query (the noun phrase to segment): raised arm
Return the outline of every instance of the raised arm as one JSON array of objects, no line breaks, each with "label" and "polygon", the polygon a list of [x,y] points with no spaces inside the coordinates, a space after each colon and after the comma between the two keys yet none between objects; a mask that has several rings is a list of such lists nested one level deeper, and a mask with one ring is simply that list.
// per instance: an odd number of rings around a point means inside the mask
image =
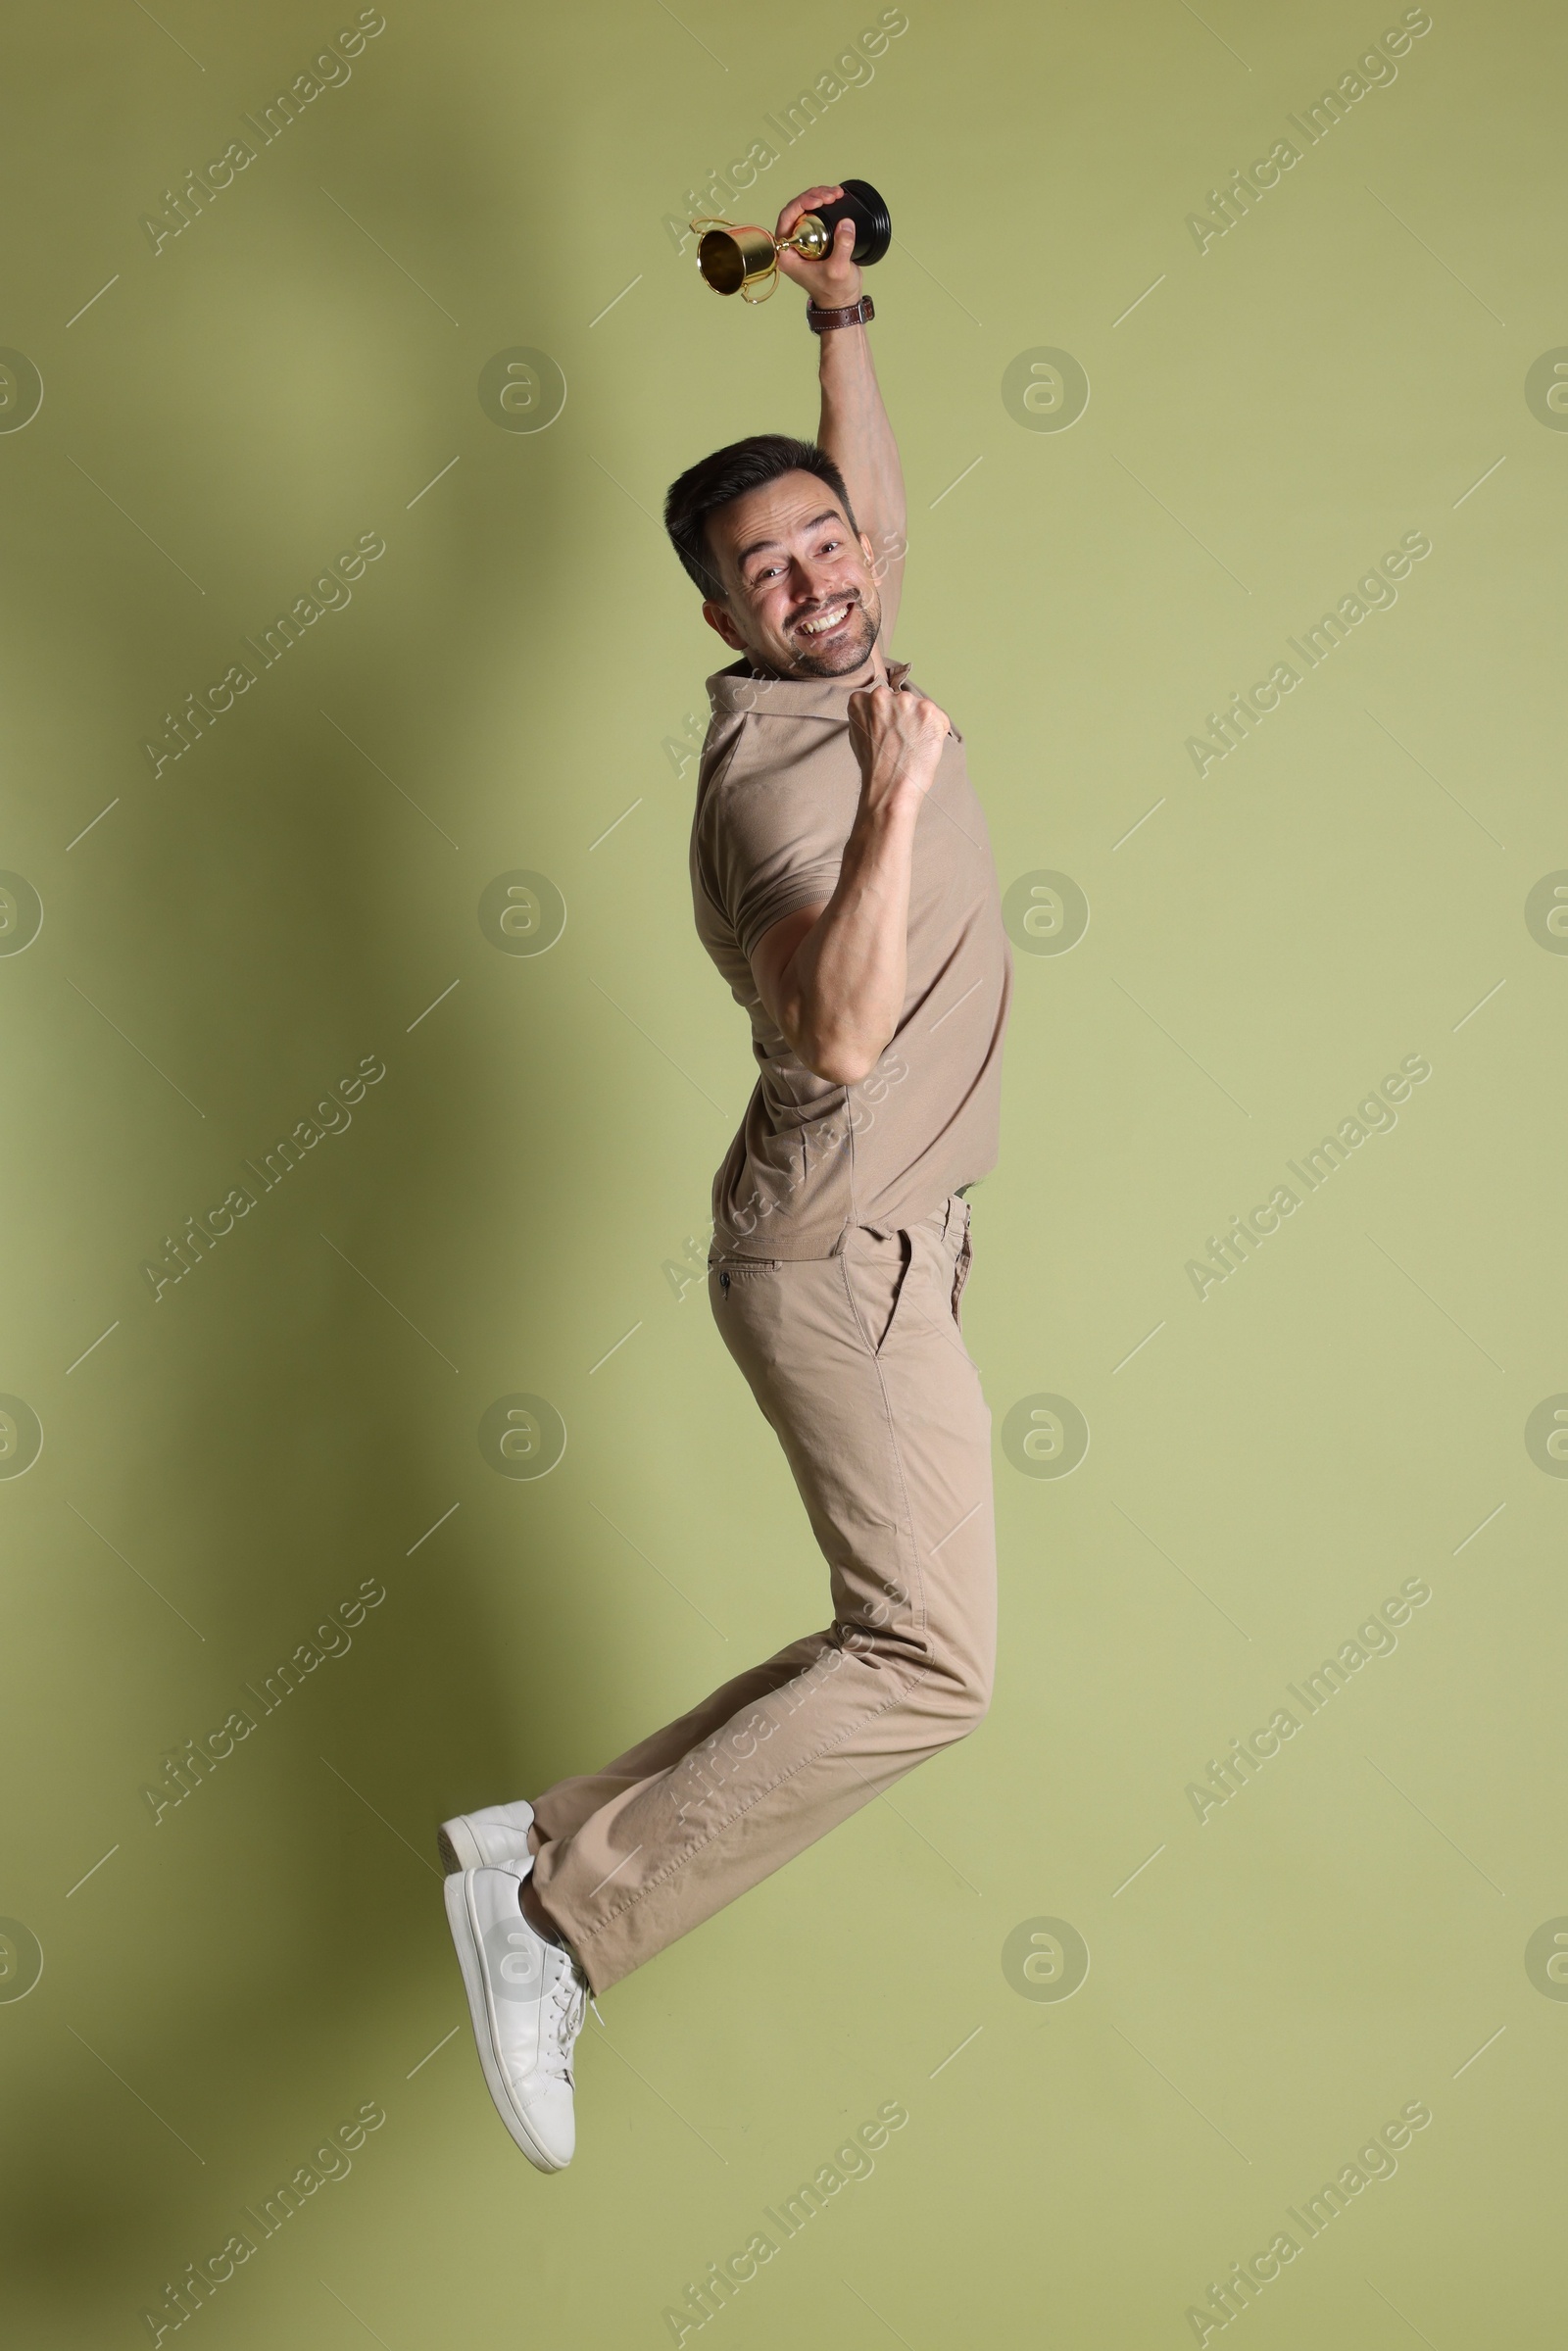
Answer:
[{"label": "raised arm", "polygon": [[[820,417],[817,440],[841,469],[858,527],[871,543],[873,567],[883,610],[881,647],[885,659],[889,654],[903,586],[906,514],[904,482],[896,440],[881,397],[866,327],[857,324],[827,331],[819,336]],[[861,270],[850,258],[855,238],[854,222],[839,223],[832,252],[814,264],[790,251],[780,257],[780,270],[804,287],[820,309],[854,305],[862,293]],[[842,187],[818,185],[794,198],[779,216],[776,234],[790,235],[801,216],[842,196]]]},{"label": "raised arm", "polygon": [[950,725],[936,704],[909,691],[881,686],[850,695],[851,739],[861,770],[861,794],[834,894],[825,906],[806,907],[776,922],[760,941],[751,961],[764,1003],[798,1059],[817,1075],[844,1086],[858,1084],[871,1072],[898,1027],[906,992],[909,886],[914,834],[921,803],[934,779]]}]

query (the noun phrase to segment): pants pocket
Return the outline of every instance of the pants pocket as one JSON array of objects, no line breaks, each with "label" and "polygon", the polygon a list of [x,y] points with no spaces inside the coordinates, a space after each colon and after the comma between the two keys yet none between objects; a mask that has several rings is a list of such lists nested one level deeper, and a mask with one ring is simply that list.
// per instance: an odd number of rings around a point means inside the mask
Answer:
[{"label": "pants pocket", "polygon": [[971,1267],[972,1260],[970,1235],[966,1225],[956,1259],[951,1300],[953,1316],[961,1333],[961,1298]]},{"label": "pants pocket", "polygon": [[845,1253],[841,1260],[854,1306],[872,1353],[879,1356],[891,1337],[901,1305],[910,1287],[912,1252],[910,1234],[900,1230],[860,1252]]},{"label": "pants pocket", "polygon": [[729,1256],[710,1260],[707,1271],[720,1297],[727,1297],[735,1283],[754,1284],[775,1278],[782,1270],[783,1260]]}]

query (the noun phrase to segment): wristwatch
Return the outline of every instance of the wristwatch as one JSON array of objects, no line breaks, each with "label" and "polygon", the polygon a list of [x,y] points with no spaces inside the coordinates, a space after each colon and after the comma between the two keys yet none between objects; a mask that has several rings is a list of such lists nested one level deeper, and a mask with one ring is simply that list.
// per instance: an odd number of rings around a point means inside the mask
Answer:
[{"label": "wristwatch", "polygon": [[806,320],[812,331],[819,334],[837,328],[858,323],[862,324],[869,322],[875,317],[874,306],[869,295],[862,295],[856,304],[835,308],[820,308],[808,299]]}]

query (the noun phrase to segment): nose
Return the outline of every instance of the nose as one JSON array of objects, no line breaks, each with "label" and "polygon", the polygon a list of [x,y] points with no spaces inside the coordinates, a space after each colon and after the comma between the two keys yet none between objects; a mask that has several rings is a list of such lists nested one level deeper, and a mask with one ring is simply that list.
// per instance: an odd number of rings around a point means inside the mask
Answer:
[{"label": "nose", "polygon": [[796,567],[797,599],[799,603],[819,605],[853,598],[853,591],[841,579],[836,577],[830,564],[813,565],[809,561],[798,560]]}]

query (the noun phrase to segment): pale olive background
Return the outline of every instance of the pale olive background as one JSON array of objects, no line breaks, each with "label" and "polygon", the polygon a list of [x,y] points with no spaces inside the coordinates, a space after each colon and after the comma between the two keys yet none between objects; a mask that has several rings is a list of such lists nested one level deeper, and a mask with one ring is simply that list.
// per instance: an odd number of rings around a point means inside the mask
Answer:
[{"label": "pale olive background", "polygon": [[[1568,1909],[1561,1819],[1564,1483],[1526,1451],[1528,1415],[1568,1386],[1561,1213],[1564,957],[1530,934],[1526,896],[1568,862],[1559,730],[1568,441],[1526,405],[1526,371],[1567,339],[1559,13],[1433,1],[1433,28],[1236,229],[1200,254],[1185,220],[1400,16],[1372,6],[908,7],[908,29],[757,183],[743,220],[845,172],[885,190],[900,242],[874,274],[874,348],[908,472],[911,555],[897,650],[963,725],[1003,877],[1069,875],[1091,915],[1070,953],[1019,953],[1000,1166],[976,1196],[966,1328],[996,1416],[1004,1649],[985,1729],[612,1992],[580,2047],[578,2160],[546,2180],[509,2143],[480,2082],[434,1873],[437,1819],[592,1766],[823,1615],[823,1574],[774,1443],[682,1275],[750,1081],[745,1025],[692,937],[685,857],[704,676],[722,657],[654,519],[674,472],[743,431],[814,426],[814,352],[793,288],[756,313],[708,293],[664,226],[878,12],[633,1],[570,10],[397,0],[353,69],[157,256],[138,224],[355,12],[118,4],[43,11],[10,29],[0,156],[11,236],[0,340],[42,372],[42,410],[0,444],[6,524],[3,865],[42,896],[42,932],[0,965],[7,1076],[3,1388],[42,1420],[41,1458],[4,1483],[5,1912],[39,1939],[42,1979],[4,2002],[9,2337],[37,2351],[151,2340],[141,2314],[368,2099],[387,2123],[192,2322],[211,2348],[667,2343],[665,2310],[890,2098],[910,2123],[712,2325],[731,2348],[1190,2343],[1188,2311],[1411,2100],[1434,2122],[1247,2313],[1253,2350],[1558,2341],[1567,2009],[1526,1974],[1528,1938]],[[1184,740],[1412,529],[1434,552],[1244,747],[1199,780]],[[1183,1267],[1410,1053],[1434,1074],[1245,1270],[1200,1301]],[[1432,1601],[1232,1803],[1200,1823],[1184,1790],[1411,1576]],[[155,1303],[139,1265],[368,1053],[388,1074],[208,1261]],[[141,743],[364,531],[387,553],[194,750],[155,779]],[[139,1790],[368,1577],[388,1595],[333,1659],[156,1827]],[[564,1416],[565,1456],[537,1483],[498,1476],[477,1444],[488,1406],[527,1392]],[[548,353],[568,392],[547,431],[504,431],[479,403],[480,371],[515,346]],[[478,924],[485,887],[517,869],[549,877],[568,915],[547,955],[500,953]],[[1000,1445],[1004,1414],[1042,1393],[1070,1399],[1091,1437],[1070,1477],[1022,1476]],[[1025,430],[1002,400],[1004,371],[1040,346],[1071,354],[1092,391],[1070,430]],[[1040,1918],[1067,1921],[1092,1961],[1070,2000],[1020,1997],[1003,1947]]]}]

